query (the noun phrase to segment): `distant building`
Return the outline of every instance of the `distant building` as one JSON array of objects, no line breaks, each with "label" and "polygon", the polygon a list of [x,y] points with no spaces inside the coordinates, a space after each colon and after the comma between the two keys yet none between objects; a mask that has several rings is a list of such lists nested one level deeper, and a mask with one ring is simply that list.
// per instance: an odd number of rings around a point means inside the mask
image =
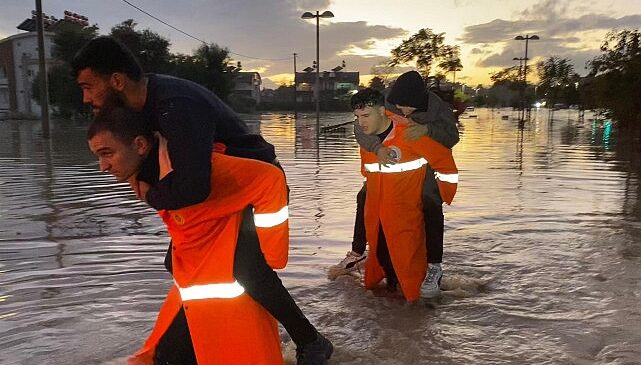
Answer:
[{"label": "distant building", "polygon": [[[342,71],[343,67],[339,66],[329,71],[324,71],[319,73],[319,79],[321,98],[329,96],[334,98],[338,95],[344,95],[351,91],[358,90],[360,79],[359,72]],[[313,68],[309,67],[300,72],[296,72],[295,76],[296,94],[297,102],[310,102],[314,101],[314,86],[316,78],[316,73]]]},{"label": "distant building", "polygon": [[261,94],[260,87],[262,83],[261,77],[258,72],[241,72],[236,73],[234,80],[235,84],[232,93],[237,95],[241,95],[249,97],[255,100],[256,104],[260,104],[261,100]]},{"label": "distant building", "polygon": [[[16,27],[26,32],[16,34],[0,40],[0,115],[14,113],[22,113],[39,115],[41,111],[39,106],[33,99],[32,83],[39,72],[38,51],[35,12],[32,12],[32,17],[25,20]],[[43,14],[45,57],[45,61],[48,68],[55,64],[52,54],[54,31],[57,26],[63,22],[75,24],[83,27],[88,25],[88,18],[65,10],[63,20]]]},{"label": "distant building", "polygon": [[[0,114],[16,113],[40,114],[40,107],[33,99],[32,84],[39,71],[37,32],[27,32],[17,34],[0,40]],[[46,31],[44,35],[45,45],[45,58],[48,68],[55,62],[52,57],[53,33]]]},{"label": "distant building", "polygon": [[[9,82],[8,77],[7,70],[6,66],[0,63],[0,117],[7,115],[11,106],[10,101]],[[2,57],[2,49],[0,45],[0,57]]]},{"label": "distant building", "polygon": [[276,98],[276,94],[277,96],[276,90],[272,89],[263,88],[261,91],[261,101],[266,102],[273,102]]}]

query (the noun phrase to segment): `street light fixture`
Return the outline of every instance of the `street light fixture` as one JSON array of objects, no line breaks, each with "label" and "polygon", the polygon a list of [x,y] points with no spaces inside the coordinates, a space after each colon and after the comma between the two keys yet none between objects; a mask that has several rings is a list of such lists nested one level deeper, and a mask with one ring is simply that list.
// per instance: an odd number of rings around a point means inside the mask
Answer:
[{"label": "street light fixture", "polygon": [[523,58],[515,57],[514,56],[513,61],[519,61],[519,68],[518,77],[518,81],[521,82],[523,75],[522,77],[523,67],[523,61],[527,59]]},{"label": "street light fixture", "polygon": [[314,13],[310,12],[306,12],[302,14],[301,19],[316,19],[316,78],[315,82],[314,93],[316,104],[316,121],[317,141],[319,140],[320,132],[320,76],[319,72],[320,68],[319,61],[319,18],[331,18],[335,15],[330,11],[325,11],[320,15],[318,10]]},{"label": "street light fixture", "polygon": [[525,40],[525,55],[522,59],[524,63],[523,72],[523,78],[522,101],[523,115],[522,122],[525,118],[525,99],[524,101],[525,93],[525,89],[527,86],[527,72],[528,50],[528,44],[529,40],[540,40],[539,36],[535,35],[529,35],[523,36],[519,35],[513,39],[520,41]]}]

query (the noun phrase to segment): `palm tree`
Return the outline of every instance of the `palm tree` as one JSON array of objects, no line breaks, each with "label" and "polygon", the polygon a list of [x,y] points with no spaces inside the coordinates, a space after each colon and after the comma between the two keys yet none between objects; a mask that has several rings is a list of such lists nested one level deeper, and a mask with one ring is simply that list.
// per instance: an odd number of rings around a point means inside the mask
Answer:
[{"label": "palm tree", "polygon": [[463,66],[460,59],[460,46],[444,46],[445,50],[444,51],[445,57],[439,62],[438,67],[446,73],[453,72],[453,84],[457,83],[456,82],[456,72],[461,70]]}]

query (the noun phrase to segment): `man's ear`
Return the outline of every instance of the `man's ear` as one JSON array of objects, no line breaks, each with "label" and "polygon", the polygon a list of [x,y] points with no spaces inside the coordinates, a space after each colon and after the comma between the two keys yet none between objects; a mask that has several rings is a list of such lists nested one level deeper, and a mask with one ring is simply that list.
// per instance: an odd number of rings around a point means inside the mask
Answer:
[{"label": "man's ear", "polygon": [[151,149],[151,143],[147,137],[140,135],[136,136],[133,142],[137,152],[140,156],[146,156],[149,152]]},{"label": "man's ear", "polygon": [[122,92],[124,89],[128,80],[127,76],[125,74],[118,72],[114,72],[110,77],[109,82],[111,87],[117,91]]}]

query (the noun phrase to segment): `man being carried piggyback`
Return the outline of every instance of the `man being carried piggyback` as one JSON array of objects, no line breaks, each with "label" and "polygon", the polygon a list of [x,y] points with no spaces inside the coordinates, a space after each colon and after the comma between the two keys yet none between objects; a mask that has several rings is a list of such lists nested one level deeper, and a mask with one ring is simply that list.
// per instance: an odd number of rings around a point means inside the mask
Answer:
[{"label": "man being carried piggyback", "polygon": [[[410,71],[401,75],[394,83],[392,87],[382,92],[388,94],[385,106],[387,110],[399,115],[408,117],[409,122],[405,136],[410,142],[426,135],[449,149],[458,143],[459,137],[456,118],[450,105],[442,100],[434,93],[426,89],[424,81],[418,72]],[[440,285],[443,272],[441,265],[443,257],[444,220],[441,197],[437,186],[433,169],[428,164],[422,197],[426,236],[427,258],[429,270],[425,283],[424,294],[428,297],[437,296],[440,292]],[[366,248],[367,240],[365,232],[364,213],[366,186],[364,185],[357,195],[357,205],[352,248],[341,262],[329,269],[329,278],[355,270],[363,265],[367,257]],[[376,153],[380,163],[391,164],[395,162],[395,152],[384,145],[380,136],[365,133],[361,127],[356,123],[354,132],[359,145],[368,151]]]},{"label": "man being carried piggyback", "polygon": [[425,236],[425,222],[423,214],[422,193],[428,163],[435,172],[435,179],[440,198],[443,202],[450,204],[456,192],[458,177],[458,172],[450,149],[440,144],[433,139],[424,135],[414,140],[406,137],[412,122],[407,118],[385,110],[384,96],[378,91],[370,88],[360,91],[351,98],[351,106],[363,133],[370,136],[376,136],[381,142],[383,146],[394,153],[394,164],[380,164],[377,154],[361,147],[362,172],[366,179],[366,192],[364,212],[365,230],[371,254],[365,265],[365,287],[372,290],[383,278],[387,278],[388,289],[393,291],[399,288],[407,301],[411,302],[417,300],[427,271]]}]

